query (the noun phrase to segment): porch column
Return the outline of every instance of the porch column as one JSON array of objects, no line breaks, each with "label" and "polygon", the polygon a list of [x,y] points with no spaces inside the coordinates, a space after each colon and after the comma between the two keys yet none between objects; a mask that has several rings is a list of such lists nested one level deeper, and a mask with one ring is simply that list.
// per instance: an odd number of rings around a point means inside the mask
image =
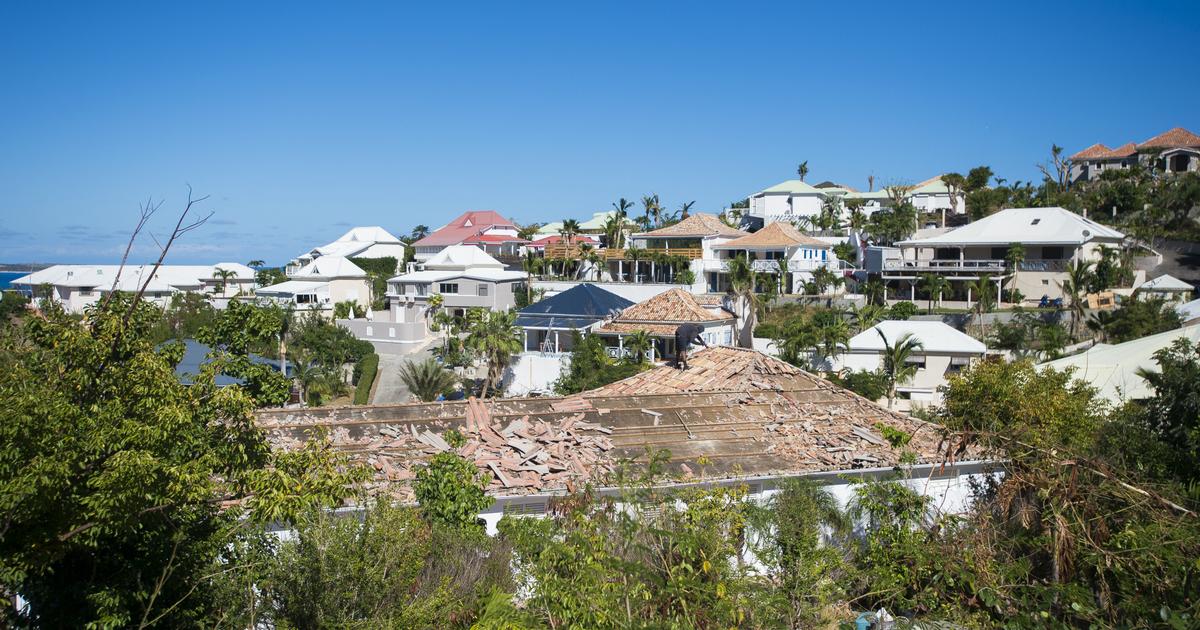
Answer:
[{"label": "porch column", "polygon": [[961,267],[964,261],[965,252],[964,254],[964,252],[965,248],[961,247],[957,249],[959,249],[959,257],[960,267]]},{"label": "porch column", "polygon": [[623,347],[623,339],[624,335],[618,334],[618,358],[622,358],[624,354]]},{"label": "porch column", "polygon": [[617,274],[618,281],[624,281],[623,263],[623,259],[618,259],[618,276]]},{"label": "porch column", "polygon": [[528,330],[523,328],[523,351],[528,351]]},{"label": "porch column", "polygon": [[971,286],[968,282],[967,287],[967,305],[969,309],[972,303],[972,293]]},{"label": "porch column", "polygon": [[650,262],[650,281],[655,283],[656,278],[655,274],[656,272],[655,268],[655,264],[652,259]]},{"label": "porch column", "polygon": [[556,354],[560,352],[559,337],[559,331],[555,329],[554,333],[555,345],[555,352]]},{"label": "porch column", "polygon": [[910,280],[910,301],[914,302],[916,301],[915,294],[915,282]]}]

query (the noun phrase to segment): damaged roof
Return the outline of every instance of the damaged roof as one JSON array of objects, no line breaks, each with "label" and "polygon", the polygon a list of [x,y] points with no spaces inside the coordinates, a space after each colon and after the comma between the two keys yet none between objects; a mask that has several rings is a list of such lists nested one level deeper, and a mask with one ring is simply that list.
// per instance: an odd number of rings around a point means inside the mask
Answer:
[{"label": "damaged roof", "polygon": [[648,450],[669,450],[668,472],[675,478],[713,480],[898,466],[902,453],[884,438],[884,426],[913,436],[905,448],[921,463],[939,462],[942,427],[890,412],[848,391],[787,364],[751,350],[717,347],[695,353],[686,372],[663,366],[590,392],[563,398],[501,399],[356,407],[261,410],[256,419],[276,448],[296,449],[318,429],[327,430],[334,447],[371,466],[376,474],[367,490],[411,501],[414,472],[435,453],[451,449],[444,436],[452,428],[464,435],[467,443],[455,449],[488,476],[488,492],[495,495],[551,494],[572,491],[587,483],[603,486],[609,474],[625,462],[645,462]]}]

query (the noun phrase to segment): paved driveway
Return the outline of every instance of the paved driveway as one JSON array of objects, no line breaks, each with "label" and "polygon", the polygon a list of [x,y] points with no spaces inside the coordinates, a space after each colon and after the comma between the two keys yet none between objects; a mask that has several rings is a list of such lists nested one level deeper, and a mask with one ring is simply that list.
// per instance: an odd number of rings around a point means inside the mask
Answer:
[{"label": "paved driveway", "polygon": [[410,392],[401,379],[399,373],[400,367],[408,361],[420,362],[432,356],[429,345],[413,352],[402,354],[380,354],[378,382],[372,404],[404,403],[410,401]]}]

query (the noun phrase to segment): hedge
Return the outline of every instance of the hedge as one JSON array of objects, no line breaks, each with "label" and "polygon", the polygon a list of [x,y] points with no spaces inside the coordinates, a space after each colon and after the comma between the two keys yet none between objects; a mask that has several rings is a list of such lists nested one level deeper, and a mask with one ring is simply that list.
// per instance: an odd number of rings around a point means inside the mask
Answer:
[{"label": "hedge", "polygon": [[358,364],[359,376],[355,390],[354,397],[354,404],[359,405],[368,404],[371,390],[377,374],[378,368],[379,358],[378,354],[372,353],[362,358]]}]

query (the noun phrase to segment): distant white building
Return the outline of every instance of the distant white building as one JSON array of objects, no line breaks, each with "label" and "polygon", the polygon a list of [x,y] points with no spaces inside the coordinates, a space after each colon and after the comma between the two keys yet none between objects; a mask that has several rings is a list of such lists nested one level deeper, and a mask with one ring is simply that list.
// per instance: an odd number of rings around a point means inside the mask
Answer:
[{"label": "distant white building", "polygon": [[1195,288],[1191,284],[1167,274],[1163,274],[1138,286],[1137,293],[1141,296],[1160,298],[1169,303],[1183,303],[1191,301]]},{"label": "distant white building", "polygon": [[289,280],[278,284],[257,289],[254,293],[259,300],[284,305],[291,305],[298,309],[316,311],[326,315],[331,315],[336,304],[345,301],[351,301],[365,308],[371,304],[371,291],[367,273],[343,256],[322,255],[292,274]]},{"label": "distant white building", "polygon": [[145,286],[142,298],[165,307],[174,295],[180,293],[199,293],[212,298],[226,298],[251,292],[255,281],[255,271],[247,266],[236,263],[219,263],[215,265],[163,265],[149,278],[154,265],[129,265],[122,268],[118,265],[57,265],[14,279],[9,283],[16,289],[31,296],[41,296],[43,287],[49,287],[49,296],[61,304],[68,312],[79,313],[114,289],[122,292],[135,293]]},{"label": "distant white building", "polygon": [[818,215],[827,196],[826,192],[798,179],[785,181],[751,195],[748,215],[762,220],[764,225],[779,221],[790,223],[801,217],[813,217]]},{"label": "distant white building", "polygon": [[338,256],[348,258],[379,258],[394,257],[398,264],[404,260],[406,246],[402,241],[379,226],[355,227],[331,243],[311,250],[291,260],[285,268],[285,273],[289,276],[295,275],[303,268],[322,256]]},{"label": "distant white building", "polygon": [[948,383],[948,379],[973,363],[982,359],[986,353],[985,344],[940,321],[907,320],[903,321],[884,321],[849,339],[847,351],[831,360],[834,371],[849,370],[855,371],[862,370],[873,371],[882,368],[884,351],[909,333],[924,346],[910,356],[909,362],[918,368],[912,379],[898,385],[896,405],[897,410],[906,411],[914,408],[942,404],[942,394],[938,389]]},{"label": "distant white building", "polygon": [[913,186],[907,193],[907,199],[920,212],[936,213],[944,211],[948,211],[960,214],[965,214],[965,194],[958,190],[953,196],[950,189],[942,180],[942,176],[938,175]]},{"label": "distant white building", "polygon": [[[823,267],[840,276],[840,263],[828,242],[804,234],[789,223],[774,222],[751,234],[711,246],[719,261],[717,265],[704,265],[708,292],[723,292],[729,289],[728,272],[729,259],[742,255],[755,272],[783,277],[781,291],[789,293],[800,293],[801,284],[812,279],[814,271]],[[781,266],[781,261],[786,267],[786,275]]]}]

